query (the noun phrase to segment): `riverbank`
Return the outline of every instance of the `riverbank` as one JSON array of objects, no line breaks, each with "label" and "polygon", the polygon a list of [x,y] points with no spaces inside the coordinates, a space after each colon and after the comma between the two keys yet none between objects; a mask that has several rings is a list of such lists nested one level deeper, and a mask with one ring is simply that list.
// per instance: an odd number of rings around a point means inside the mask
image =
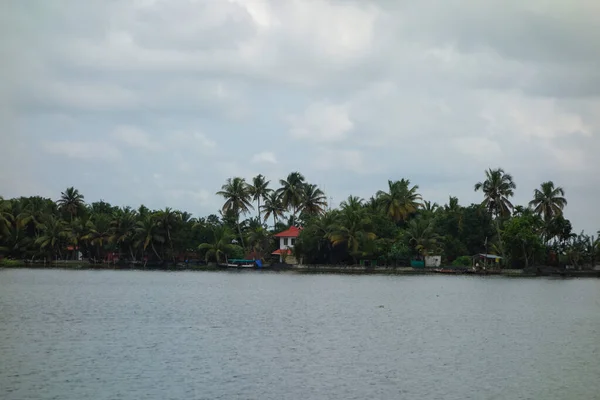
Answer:
[{"label": "riverbank", "polygon": [[[507,277],[546,277],[550,276],[565,277],[581,277],[600,278],[600,271],[592,270],[586,270],[580,271],[545,268],[525,270],[521,269],[512,269],[492,270],[475,272],[470,270],[449,268],[422,268],[383,266],[368,267],[357,265],[353,266],[341,265],[267,265],[262,270],[267,271],[286,272],[304,274],[345,274],[364,275],[371,274],[404,275],[471,275],[482,276],[495,275]],[[214,264],[186,264],[182,263],[167,265],[129,265],[95,264],[78,261],[65,261],[49,263],[23,263],[16,260],[3,260],[0,264],[0,268],[55,269],[82,270],[141,270],[164,271],[204,271],[245,270],[249,269],[225,269]],[[250,271],[259,271],[262,269],[250,269]]]}]

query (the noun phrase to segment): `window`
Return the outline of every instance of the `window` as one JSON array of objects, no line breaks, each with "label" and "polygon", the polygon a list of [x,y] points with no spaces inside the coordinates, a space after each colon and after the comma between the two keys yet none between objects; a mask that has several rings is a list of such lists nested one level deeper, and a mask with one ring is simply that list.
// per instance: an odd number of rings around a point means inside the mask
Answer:
[{"label": "window", "polygon": [[284,238],[283,240],[284,246],[287,246],[288,244],[288,238]]},{"label": "window", "polygon": [[293,237],[291,240],[291,245],[294,246],[295,244],[295,240]]}]

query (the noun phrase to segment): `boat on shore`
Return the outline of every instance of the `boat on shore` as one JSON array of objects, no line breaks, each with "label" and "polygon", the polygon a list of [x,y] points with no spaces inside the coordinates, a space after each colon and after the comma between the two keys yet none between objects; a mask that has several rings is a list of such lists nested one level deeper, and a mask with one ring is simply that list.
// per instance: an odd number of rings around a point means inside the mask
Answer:
[{"label": "boat on shore", "polygon": [[264,268],[261,260],[237,259],[230,259],[224,264],[219,264],[219,267],[223,268],[246,269],[260,269]]}]

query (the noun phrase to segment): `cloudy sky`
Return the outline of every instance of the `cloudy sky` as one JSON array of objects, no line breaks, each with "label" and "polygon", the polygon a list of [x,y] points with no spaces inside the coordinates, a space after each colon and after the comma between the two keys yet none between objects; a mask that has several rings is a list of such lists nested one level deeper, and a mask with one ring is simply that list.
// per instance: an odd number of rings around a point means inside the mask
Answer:
[{"label": "cloudy sky", "polygon": [[443,204],[451,193],[465,205],[482,199],[472,188],[488,167],[504,167],[517,181],[516,203],[525,204],[541,181],[550,180],[565,188],[569,204],[566,213],[577,229],[594,232],[600,228],[597,205],[600,200],[600,31],[597,24],[600,2],[593,0],[472,1],[464,0],[148,0],[4,0],[0,6],[0,51],[3,59],[0,86],[0,195],[7,197],[38,194],[55,198],[68,186],[77,186],[89,202],[101,199],[116,204],[160,208],[170,206],[202,215],[215,212],[222,202],[214,194],[227,177],[263,174],[274,181],[298,169],[312,182],[321,185],[336,205],[350,194],[366,197],[385,187],[388,179],[410,178],[426,198]]}]

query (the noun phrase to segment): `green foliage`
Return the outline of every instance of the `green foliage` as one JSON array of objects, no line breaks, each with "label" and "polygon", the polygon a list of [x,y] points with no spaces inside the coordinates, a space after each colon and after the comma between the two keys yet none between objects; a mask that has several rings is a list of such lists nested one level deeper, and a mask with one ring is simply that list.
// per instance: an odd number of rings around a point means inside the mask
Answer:
[{"label": "green foliage", "polygon": [[472,260],[471,256],[468,256],[465,255],[457,257],[452,263],[452,266],[461,267],[466,267],[471,266],[472,262]]},{"label": "green foliage", "polygon": [[505,246],[506,256],[513,266],[528,267],[538,258],[543,257],[544,250],[543,243],[540,233],[541,233],[543,226],[542,220],[537,216],[529,214],[521,216],[514,217],[505,222],[502,236]]},{"label": "green foliage", "polygon": [[474,186],[483,193],[483,203],[462,206],[457,197],[449,197],[447,204],[441,205],[422,197],[408,179],[389,180],[384,188],[365,200],[351,195],[335,209],[328,207],[326,194],[297,171],[278,181],[280,188],[270,188],[271,181],[262,175],[255,176],[250,184],[240,177],[228,179],[217,194],[224,199],[220,212],[200,218],[172,208],[152,210],[145,206],[120,208],[101,200],[86,204],[84,196],[74,187],[66,189],[57,201],[37,196],[5,200],[0,197],[0,255],[15,259],[39,260],[70,259],[80,256],[100,263],[118,256],[122,263],[173,262],[194,259],[223,262],[228,258],[245,258],[251,256],[267,260],[278,245],[272,235],[295,225],[303,227],[293,252],[307,263],[355,263],[365,258],[377,261],[379,265],[408,265],[412,256],[441,255],[453,265],[470,266],[470,255],[491,251],[504,255],[510,266],[523,267],[546,263],[549,259],[556,265],[573,265],[580,268],[596,263],[599,258],[600,240],[583,234],[573,234],[571,225],[561,211],[566,203],[563,189],[545,181],[535,192],[529,208],[512,204],[510,200],[516,187],[512,177],[501,169],[490,169],[485,172],[485,180]]}]

